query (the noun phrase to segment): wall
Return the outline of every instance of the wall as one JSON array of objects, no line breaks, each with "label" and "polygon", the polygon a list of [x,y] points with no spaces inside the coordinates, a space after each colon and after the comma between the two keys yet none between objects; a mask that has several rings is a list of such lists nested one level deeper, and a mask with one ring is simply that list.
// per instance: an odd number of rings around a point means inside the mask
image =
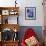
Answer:
[{"label": "wall", "polygon": [[[18,4],[16,5],[20,7],[19,12],[19,16],[20,14],[19,19],[19,24],[22,26],[43,26],[44,25],[43,21],[44,19],[43,12],[43,8],[42,4],[43,0],[32,0],[34,1],[30,0],[17,0],[17,2]],[[25,20],[25,7],[36,7],[36,20]],[[6,0],[0,0],[0,6],[4,7],[5,5],[5,7],[9,6],[7,7],[11,6],[15,6],[15,5],[14,1],[16,0],[8,0],[10,1]],[[20,18],[21,18],[21,19],[20,20]]]},{"label": "wall", "polygon": [[[21,17],[20,15],[21,20],[19,19],[22,26],[24,25],[25,27],[25,25],[28,26],[43,26],[43,19],[44,15],[43,17],[43,11],[42,0],[33,0],[35,1],[29,0],[31,1],[25,0],[23,4],[21,4],[21,8],[19,9],[21,10],[20,13]],[[36,7],[36,20],[25,20],[25,7]],[[21,9],[22,8],[22,11]],[[23,20],[23,21],[22,22],[22,20]]]}]

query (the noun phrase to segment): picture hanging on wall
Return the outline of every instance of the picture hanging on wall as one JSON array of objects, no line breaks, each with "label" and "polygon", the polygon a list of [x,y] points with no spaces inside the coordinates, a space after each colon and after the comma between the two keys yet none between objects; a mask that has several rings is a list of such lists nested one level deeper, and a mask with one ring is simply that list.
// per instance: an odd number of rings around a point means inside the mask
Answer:
[{"label": "picture hanging on wall", "polygon": [[36,7],[25,7],[25,19],[28,20],[35,20],[36,18]]}]

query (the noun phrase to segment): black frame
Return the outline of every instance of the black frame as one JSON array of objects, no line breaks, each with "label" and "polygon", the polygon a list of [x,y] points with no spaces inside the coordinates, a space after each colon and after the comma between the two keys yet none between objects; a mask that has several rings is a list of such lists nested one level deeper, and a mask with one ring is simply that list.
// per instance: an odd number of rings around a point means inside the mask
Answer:
[{"label": "black frame", "polygon": [[[36,7],[25,7],[25,20],[36,20]],[[30,12],[33,12],[34,14],[33,16],[27,17],[27,14],[29,14],[29,10],[30,10]],[[30,13],[30,14],[32,14]],[[31,11],[32,10],[32,11]],[[27,13],[28,12],[28,13]]]}]

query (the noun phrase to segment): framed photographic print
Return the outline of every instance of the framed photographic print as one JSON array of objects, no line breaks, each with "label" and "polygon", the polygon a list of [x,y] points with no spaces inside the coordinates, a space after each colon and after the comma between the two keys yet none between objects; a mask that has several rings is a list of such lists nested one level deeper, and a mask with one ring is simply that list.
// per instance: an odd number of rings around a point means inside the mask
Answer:
[{"label": "framed photographic print", "polygon": [[26,7],[25,10],[25,19],[28,20],[35,20],[36,18],[36,7]]},{"label": "framed photographic print", "polygon": [[9,15],[9,10],[2,10],[2,15]]}]

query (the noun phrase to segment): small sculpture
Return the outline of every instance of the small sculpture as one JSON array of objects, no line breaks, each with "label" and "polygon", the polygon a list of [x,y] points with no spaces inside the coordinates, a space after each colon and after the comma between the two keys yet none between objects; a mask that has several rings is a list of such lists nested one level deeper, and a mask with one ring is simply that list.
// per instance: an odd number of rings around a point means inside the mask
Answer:
[{"label": "small sculpture", "polygon": [[18,0],[15,0],[15,8],[17,3],[16,1]]},{"label": "small sculpture", "polygon": [[9,18],[5,19],[5,24],[8,24],[8,19]]}]

